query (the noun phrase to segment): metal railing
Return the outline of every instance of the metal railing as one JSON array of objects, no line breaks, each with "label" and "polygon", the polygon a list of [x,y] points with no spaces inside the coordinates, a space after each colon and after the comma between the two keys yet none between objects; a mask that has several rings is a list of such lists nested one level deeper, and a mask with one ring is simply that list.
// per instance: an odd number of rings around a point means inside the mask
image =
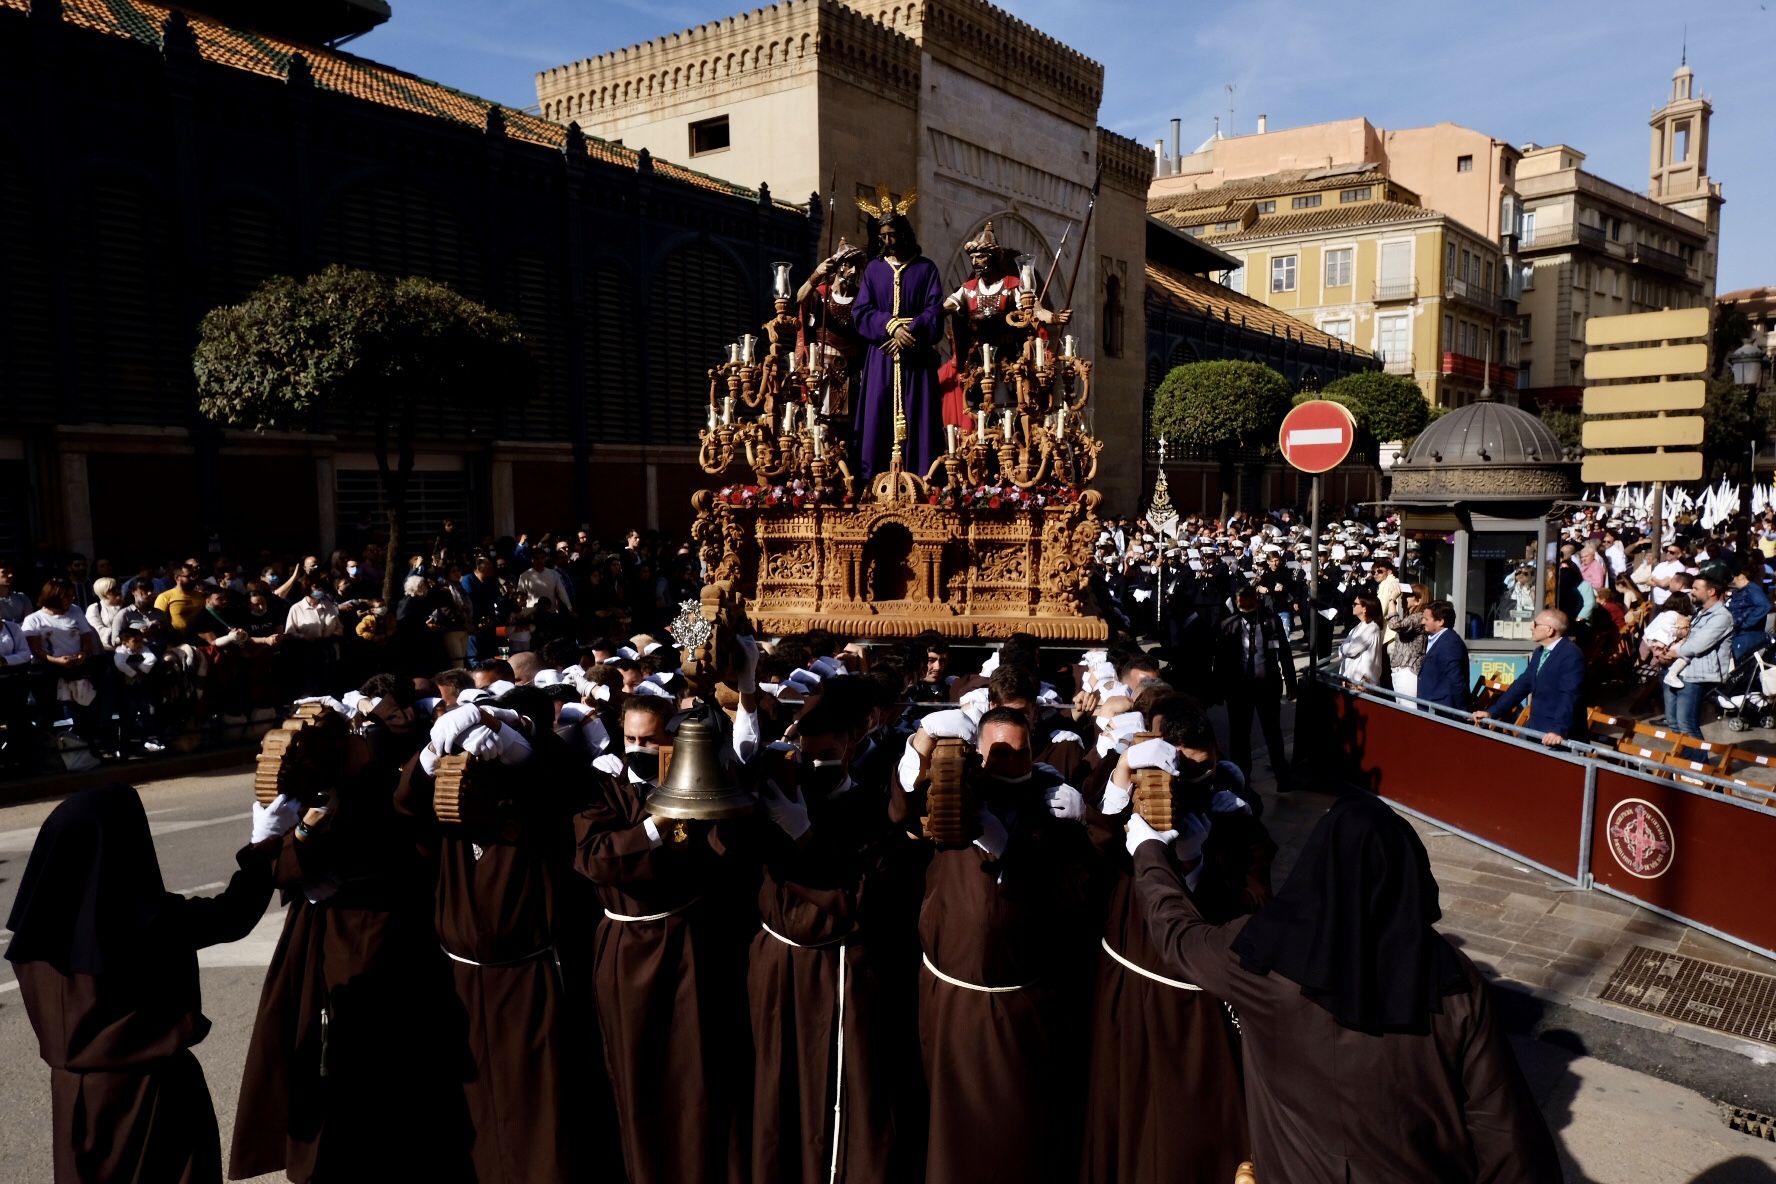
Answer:
[{"label": "metal railing", "polygon": [[[1596,828],[1600,774],[1627,777],[1670,792],[1702,799],[1696,808],[1725,807],[1745,812],[1745,823],[1733,822],[1734,830],[1743,830],[1761,816],[1776,820],[1776,788],[1748,784],[1703,771],[1676,767],[1570,737],[1556,747],[1542,744],[1542,734],[1499,719],[1474,725],[1471,714],[1370,684],[1351,683],[1331,673],[1329,663],[1304,670],[1303,679],[1315,681],[1331,693],[1344,694],[1388,710],[1413,713],[1439,726],[1458,728],[1469,733],[1485,732],[1489,740],[1574,767],[1583,777],[1574,875],[1534,859],[1508,844],[1461,828],[1379,791],[1395,808],[1582,889],[1604,892],[1766,957],[1776,957],[1776,949],[1650,900],[1655,891],[1651,886],[1618,886],[1597,881],[1608,864],[1594,864],[1593,833]],[[1685,865],[1686,872],[1710,878],[1724,876],[1731,869],[1726,865],[1696,864],[1693,859]],[[1764,825],[1776,836],[1775,821]]]},{"label": "metal railing", "polygon": [[1497,312],[1499,305],[1498,295],[1491,289],[1466,280],[1452,278],[1447,281],[1445,292],[1447,298],[1461,301],[1490,312]]},{"label": "metal railing", "polygon": [[1409,351],[1401,353],[1389,354],[1378,351],[1375,356],[1382,362],[1384,371],[1389,374],[1411,375],[1415,373],[1415,354]]},{"label": "metal railing", "polygon": [[1687,274],[1688,266],[1686,262],[1681,256],[1647,244],[1635,243],[1630,248],[1630,258],[1633,263],[1644,265],[1681,277]]},{"label": "metal railing", "polygon": [[1416,278],[1402,281],[1378,281],[1375,285],[1373,299],[1378,302],[1404,301],[1415,299],[1418,294],[1418,284]]}]

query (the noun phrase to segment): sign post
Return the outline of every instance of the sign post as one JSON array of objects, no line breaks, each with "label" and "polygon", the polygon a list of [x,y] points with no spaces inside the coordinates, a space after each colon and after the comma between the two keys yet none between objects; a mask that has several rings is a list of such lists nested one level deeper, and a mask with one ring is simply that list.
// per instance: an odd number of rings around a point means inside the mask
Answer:
[{"label": "sign post", "polygon": [[1354,418],[1345,405],[1329,400],[1311,400],[1295,406],[1284,419],[1279,430],[1279,450],[1287,463],[1298,470],[1312,475],[1310,528],[1312,533],[1309,567],[1309,608],[1306,631],[1311,665],[1318,662],[1320,550],[1321,514],[1321,474],[1344,462],[1354,445],[1356,430]]}]

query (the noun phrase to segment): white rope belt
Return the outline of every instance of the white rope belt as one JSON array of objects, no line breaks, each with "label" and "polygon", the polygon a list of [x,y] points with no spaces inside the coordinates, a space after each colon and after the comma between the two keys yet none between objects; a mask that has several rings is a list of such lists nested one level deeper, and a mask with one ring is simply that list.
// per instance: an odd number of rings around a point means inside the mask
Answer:
[{"label": "white rope belt", "polygon": [[1111,947],[1106,937],[1101,940],[1101,946],[1110,957],[1125,968],[1154,981],[1177,989],[1200,992],[1204,989],[1195,984],[1164,977],[1139,965],[1120,954]]},{"label": "white rope belt", "polygon": [[624,923],[655,922],[683,912],[700,902],[700,896],[673,908],[659,913],[643,915],[626,915],[617,913],[608,908],[603,909],[604,916],[614,921]]},{"label": "white rope belt", "polygon": [[551,944],[519,958],[495,962],[483,962],[464,957],[453,952],[441,944],[440,948],[450,959],[458,963],[479,967],[491,967],[496,968],[520,965],[545,955],[555,956],[555,947]]},{"label": "white rope belt", "polygon": [[832,1150],[828,1181],[836,1181],[841,1144],[842,1114],[841,1110],[844,1067],[844,1028],[845,1024],[847,948],[848,936],[810,945],[792,941],[761,921],[760,926],[763,931],[786,946],[802,949],[836,948],[838,952],[837,969],[837,1025],[834,1070],[834,1092]]},{"label": "white rope belt", "polygon": [[849,935],[829,939],[823,942],[813,943],[802,943],[794,941],[779,933],[761,921],[760,926],[761,930],[785,945],[800,949],[814,950],[838,947],[843,947],[849,943],[850,939]]},{"label": "white rope belt", "polygon": [[1023,984],[1008,986],[990,986],[971,983],[951,976],[941,971],[933,964],[928,955],[922,954],[923,967],[940,980],[952,986],[983,993],[1007,993],[1019,991],[1031,984]]}]

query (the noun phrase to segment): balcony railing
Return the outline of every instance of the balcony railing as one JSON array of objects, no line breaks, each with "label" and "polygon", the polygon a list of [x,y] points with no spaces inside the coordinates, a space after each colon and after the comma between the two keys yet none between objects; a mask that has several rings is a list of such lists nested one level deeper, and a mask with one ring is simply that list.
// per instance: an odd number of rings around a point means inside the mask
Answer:
[{"label": "balcony railing", "polygon": [[1377,351],[1376,356],[1383,364],[1384,371],[1389,374],[1411,375],[1415,373],[1415,355],[1410,352],[1400,352],[1393,354]]},{"label": "balcony railing", "polygon": [[1446,286],[1446,297],[1464,302],[1487,311],[1496,313],[1498,309],[1498,296],[1493,290],[1471,282],[1459,279],[1449,279]]},{"label": "balcony railing", "polygon": [[1630,261],[1681,277],[1687,274],[1688,268],[1686,262],[1681,256],[1644,244],[1637,243],[1630,246]]},{"label": "balcony railing", "polygon": [[1377,281],[1374,291],[1374,301],[1379,302],[1409,301],[1417,298],[1418,292],[1418,281],[1415,278],[1401,281]]},{"label": "balcony railing", "polygon": [[1602,250],[1606,248],[1607,238],[1603,229],[1583,224],[1568,224],[1537,228],[1531,236],[1526,236],[1521,243],[1522,248],[1538,250],[1576,245]]},{"label": "balcony railing", "polygon": [[1484,359],[1455,352],[1443,352],[1441,360],[1441,373],[1446,376],[1465,378],[1480,382],[1490,381],[1496,387],[1511,389],[1517,387],[1517,371],[1515,367],[1506,366],[1494,361],[1489,369]]}]

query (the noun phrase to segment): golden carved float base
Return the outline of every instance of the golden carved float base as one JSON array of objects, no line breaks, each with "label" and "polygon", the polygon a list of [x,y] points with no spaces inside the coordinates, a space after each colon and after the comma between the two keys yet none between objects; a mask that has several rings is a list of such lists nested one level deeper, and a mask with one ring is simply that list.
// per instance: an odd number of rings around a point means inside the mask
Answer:
[{"label": "golden carved float base", "polygon": [[941,505],[906,497],[844,506],[761,505],[751,500],[738,504],[707,490],[696,494],[694,534],[712,580],[728,582],[744,599],[748,616],[763,634],[778,635],[820,627],[849,638],[911,638],[929,629],[951,638],[1003,638],[1019,631],[1052,641],[1102,641],[1109,635],[1106,623],[1096,613],[1087,588],[1090,555],[1099,527],[1095,512],[1100,495],[1088,489],[1075,500],[1051,499],[1042,504]]}]

